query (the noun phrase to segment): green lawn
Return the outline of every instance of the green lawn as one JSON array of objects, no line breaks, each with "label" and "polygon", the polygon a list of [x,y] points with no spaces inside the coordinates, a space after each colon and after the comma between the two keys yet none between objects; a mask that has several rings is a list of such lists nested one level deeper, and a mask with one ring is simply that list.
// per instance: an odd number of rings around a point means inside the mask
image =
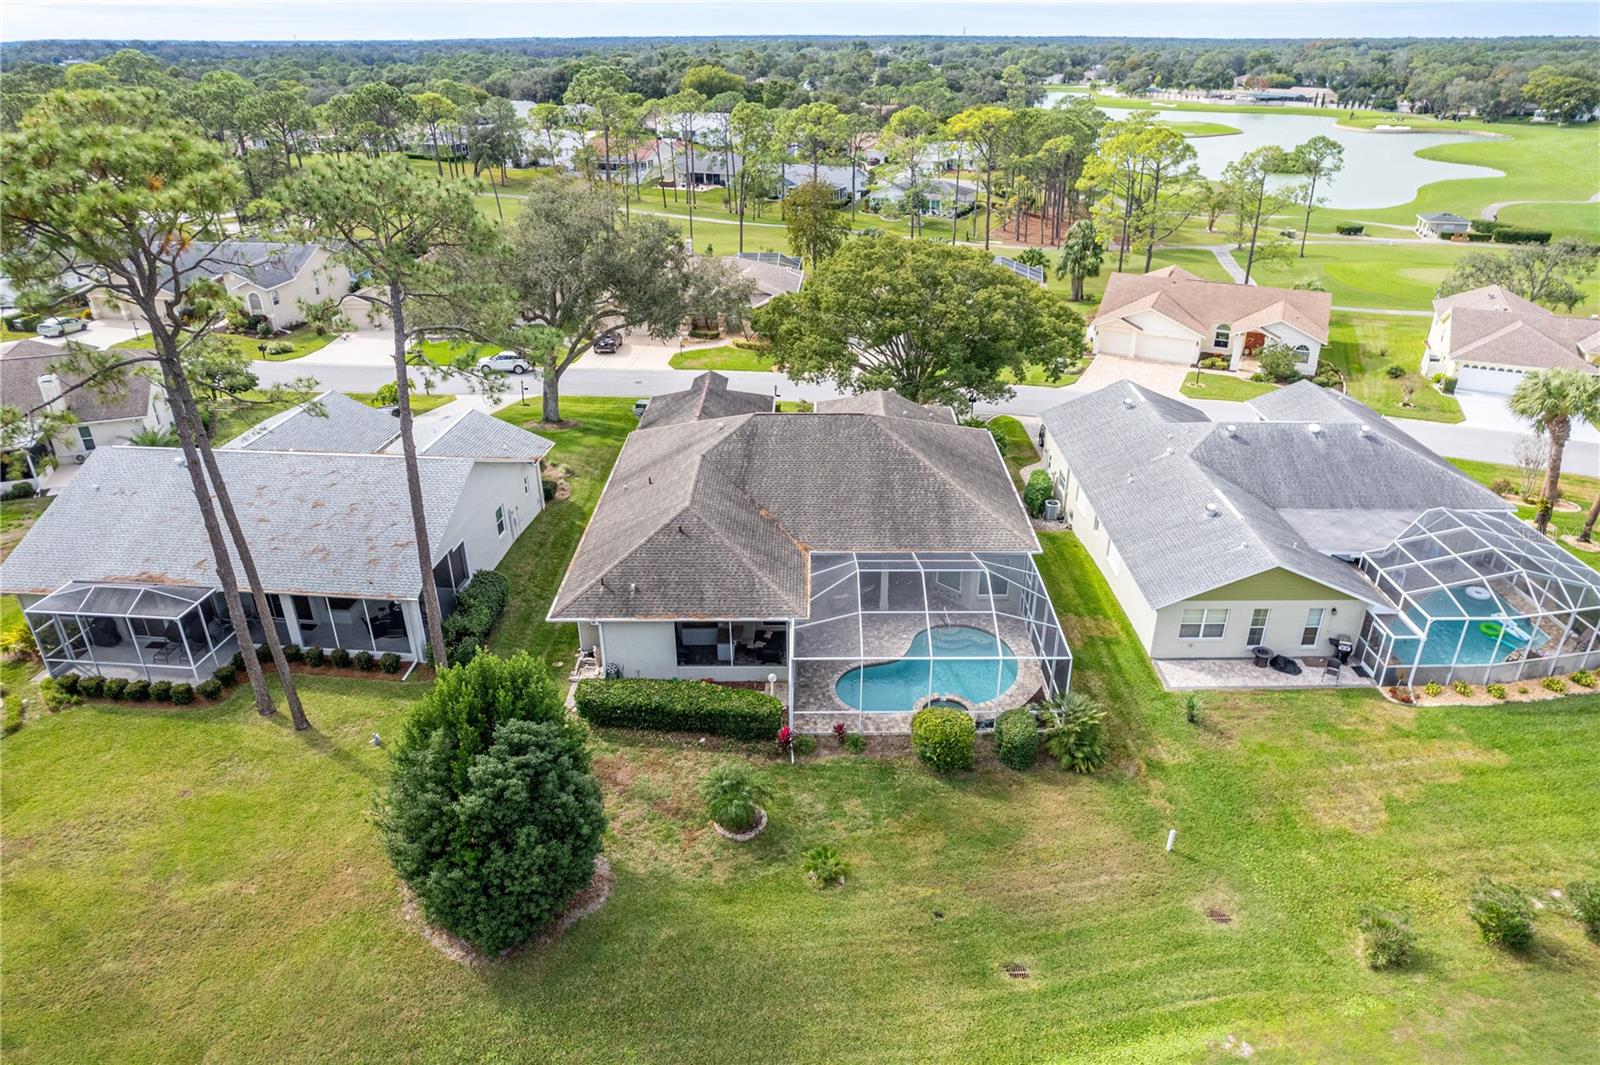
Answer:
[{"label": "green lawn", "polygon": [[1544,203],[1514,204],[1500,209],[1496,216],[1498,221],[1524,228],[1550,231],[1559,235],[1571,235],[1580,236],[1592,242],[1600,242],[1600,204],[1587,203]]},{"label": "green lawn", "polygon": [[[986,751],[978,772],[939,780],[905,757],[824,756],[793,767],[753,750],[773,827],[746,847],[718,840],[706,827],[695,788],[714,757],[692,739],[601,733],[594,753],[612,824],[605,843],[616,881],[608,904],[555,942],[475,973],[441,957],[401,918],[398,888],[366,816],[386,761],[369,736],[394,737],[420,685],[308,677],[300,685],[316,731],[303,735],[251,713],[243,688],[215,707],[85,706],[33,720],[4,742],[6,941],[4,1056],[21,1063],[120,1060],[471,1060],[612,1061],[1188,1062],[1233,1060],[1242,1039],[1261,1061],[1591,1061],[1600,953],[1546,898],[1531,951],[1518,957],[1481,944],[1463,906],[1476,877],[1487,872],[1538,895],[1600,868],[1592,814],[1599,800],[1600,697],[1516,707],[1400,708],[1364,691],[1210,695],[1196,728],[1160,689],[1106,587],[1071,534],[1045,534],[1042,569],[1073,643],[1076,684],[1113,711],[1116,766],[1089,779],[1041,766],[1024,775],[998,768]],[[1402,973],[1371,974],[1353,956],[1356,910],[1373,898],[1412,909],[1421,958]],[[800,852],[821,842],[838,846],[851,866],[844,889],[819,894],[801,880]],[[1161,853],[1167,828],[1179,829],[1177,852]],[[1007,979],[1005,964],[1026,966],[1028,979]],[[600,416],[575,403],[569,418]]]},{"label": "green lawn", "polygon": [[528,428],[556,444],[545,461],[545,468],[563,467],[571,472],[571,497],[549,502],[518,539],[497,568],[508,577],[515,592],[490,641],[491,650],[504,655],[525,649],[554,663],[556,671],[563,676],[570,669],[577,646],[576,625],[550,625],[544,618],[627,433],[637,426],[631,398],[562,397],[562,418],[575,424],[567,428],[540,427],[541,404],[538,399],[513,404],[496,413],[500,419]]},{"label": "green lawn", "polygon": [[1454,423],[1464,420],[1458,401],[1430,386],[1418,388],[1412,398],[1412,407],[1402,407],[1403,396],[1399,381],[1388,377],[1384,370],[1394,364],[1414,373],[1420,361],[1429,322],[1429,318],[1333,312],[1330,322],[1330,344],[1322,351],[1321,360],[1344,371],[1349,394],[1384,415]]},{"label": "green lawn", "polygon": [[986,424],[994,438],[1015,483],[1019,489],[1023,486],[1020,470],[1041,460],[1033,439],[1026,428],[1014,417],[1002,415],[990,419]]},{"label": "green lawn", "polygon": [[419,351],[430,364],[441,366],[467,366],[476,370],[477,361],[497,353],[500,349],[496,345],[458,340],[423,340],[413,346],[413,350]]},{"label": "green lawn", "polygon": [[[1257,264],[1252,276],[1259,284],[1291,288],[1296,281],[1307,279],[1320,281],[1338,306],[1390,309],[1430,310],[1437,287],[1468,246],[1441,242],[1436,246],[1416,244],[1388,245],[1354,242],[1343,244],[1308,244],[1305,259],[1295,258],[1285,263]],[[1234,252],[1235,259],[1243,266],[1244,252]]]},{"label": "green lawn", "polygon": [[[1560,483],[1563,500],[1575,504],[1579,510],[1557,510],[1552,513],[1551,523],[1564,536],[1577,536],[1581,530],[1588,510],[1600,490],[1600,478],[1581,475],[1569,466],[1563,470]],[[1487,488],[1504,479],[1515,486],[1520,484],[1520,472],[1512,466],[1452,458],[1446,460]],[[1600,552],[1581,550],[1562,540],[1562,546],[1589,566],[1600,569]],[[1535,515],[1536,508],[1531,505],[1518,505],[1518,516],[1530,521]]]},{"label": "green lawn", "polygon": [[[300,325],[281,336],[264,339],[255,336],[222,332],[217,332],[213,335],[240,350],[252,359],[277,362],[294,360],[321,349],[337,338],[339,334],[331,333],[320,335],[309,325]],[[115,349],[144,349],[149,347],[148,334],[115,343],[111,347]],[[285,342],[293,345],[293,351],[276,354],[264,354],[261,347]]]},{"label": "green lawn", "polygon": [[32,338],[37,336],[36,332],[25,330],[18,330],[7,327],[0,326],[0,342],[6,342],[17,340]]},{"label": "green lawn", "polygon": [[1231,375],[1198,371],[1187,376],[1180,388],[1182,394],[1191,398],[1215,400],[1246,401],[1272,391],[1276,386],[1269,383],[1257,382]]},{"label": "green lawn", "polygon": [[1237,127],[1217,122],[1189,121],[1170,121],[1163,123],[1178,131],[1186,138],[1199,138],[1237,134],[1242,131]]},{"label": "green lawn", "polygon": [[670,358],[670,365],[676,369],[703,369],[727,371],[749,371],[770,372],[774,369],[772,361],[760,351],[730,344],[715,347],[699,348],[681,351]]}]

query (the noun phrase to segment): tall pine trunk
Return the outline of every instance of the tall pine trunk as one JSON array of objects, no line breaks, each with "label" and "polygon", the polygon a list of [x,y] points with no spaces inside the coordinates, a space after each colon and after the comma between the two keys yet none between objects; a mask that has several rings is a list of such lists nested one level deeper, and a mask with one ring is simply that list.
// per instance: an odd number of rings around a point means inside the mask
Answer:
[{"label": "tall pine trunk", "polygon": [[420,573],[425,630],[436,668],[442,669],[449,664],[442,632],[442,619],[437,589],[433,577],[433,569],[413,426],[413,419],[409,397],[410,387],[406,364],[406,337],[404,321],[403,294],[397,282],[389,285],[390,312],[393,331],[393,357],[396,377],[397,399],[406,483]]}]

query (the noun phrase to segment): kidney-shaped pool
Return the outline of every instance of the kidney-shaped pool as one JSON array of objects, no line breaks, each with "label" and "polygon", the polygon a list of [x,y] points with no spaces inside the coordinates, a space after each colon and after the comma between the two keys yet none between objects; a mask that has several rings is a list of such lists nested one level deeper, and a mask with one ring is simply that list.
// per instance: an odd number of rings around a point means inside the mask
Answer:
[{"label": "kidney-shaped pool", "polygon": [[1017,678],[1019,668],[1015,653],[1004,640],[991,633],[974,627],[953,625],[932,628],[931,644],[928,630],[917,633],[903,657],[895,660],[848,669],[836,682],[835,691],[845,705],[864,712],[909,712],[931,694],[954,695],[973,705],[993,700],[1010,688]]}]

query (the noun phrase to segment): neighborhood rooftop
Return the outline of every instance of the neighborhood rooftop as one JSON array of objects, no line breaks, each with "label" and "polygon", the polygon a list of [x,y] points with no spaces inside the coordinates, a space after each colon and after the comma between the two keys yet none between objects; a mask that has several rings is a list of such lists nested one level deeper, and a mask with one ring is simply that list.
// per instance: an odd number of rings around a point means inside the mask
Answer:
[{"label": "neighborhood rooftop", "polygon": [[1128,382],[1120,382],[1046,411],[1042,418],[1094,505],[1096,520],[1108,528],[1123,562],[1153,608],[1159,607],[1279,567],[1368,602],[1382,602],[1375,589],[1354,567],[1331,556],[1350,557],[1385,545],[1430,507],[1504,511],[1507,506],[1360,404],[1304,381],[1250,402],[1261,420],[1214,424],[1198,410]]},{"label": "neighborhood rooftop", "polygon": [[[356,597],[414,598],[421,590],[411,520],[405,501],[400,456],[323,454],[218,449],[215,455],[251,544],[263,586],[275,591]],[[0,567],[0,589],[9,594],[46,594],[72,581],[216,588],[214,562],[181,453],[175,449],[122,446],[95,450],[77,475]],[[418,461],[430,537],[442,541],[474,463],[468,459],[424,458]]]},{"label": "neighborhood rooftop", "polygon": [[807,617],[810,552],[1007,551],[1037,553],[1039,544],[989,433],[917,417],[815,413],[747,415],[642,428],[629,436],[550,612],[552,618]]},{"label": "neighborhood rooftop", "polygon": [[771,412],[775,406],[775,397],[762,393],[752,393],[730,390],[728,378],[719,373],[709,371],[696,377],[688,390],[658,395],[651,399],[638,425],[642,429],[658,426],[756,413]]},{"label": "neighborhood rooftop", "polygon": [[26,412],[46,399],[38,379],[47,375],[55,376],[62,391],[67,393],[61,398],[61,404],[81,422],[138,418],[144,415],[149,406],[152,382],[140,373],[131,373],[114,388],[103,393],[90,386],[66,391],[83,378],[70,374],[57,372],[51,368],[69,355],[64,347],[33,339],[14,342],[0,354],[0,391],[8,404]]},{"label": "neighborhood rooftop", "polygon": [[266,420],[225,444],[227,448],[260,451],[279,451],[368,454],[383,450],[399,434],[399,420],[388,411],[377,409],[331,390]]},{"label": "neighborhood rooftop", "polygon": [[1327,343],[1331,302],[1329,293],[1207,281],[1177,266],[1168,266],[1146,274],[1112,273],[1093,323],[1121,318],[1152,310],[1208,339],[1217,325],[1228,324],[1236,334],[1281,321],[1322,343]]},{"label": "neighborhood rooftop", "polygon": [[[272,288],[283,284],[295,277],[316,252],[317,245],[296,243],[225,240],[216,242],[195,244],[176,257],[176,272],[191,281],[194,276],[212,278],[231,273],[262,288]],[[168,289],[172,285],[169,274]]]},{"label": "neighborhood rooftop", "polygon": [[1564,368],[1599,374],[1600,369],[1588,360],[1600,352],[1600,319],[1558,315],[1495,284],[1434,300],[1435,316],[1450,315],[1447,350],[1438,353],[1456,362],[1522,367],[1533,370]]},{"label": "neighborhood rooftop", "polygon": [[915,420],[954,425],[957,419],[951,407],[935,404],[919,405],[890,390],[878,390],[818,401],[814,407],[818,413],[842,414],[854,413],[906,418]]},{"label": "neighborhood rooftop", "polygon": [[[550,440],[508,423],[481,410],[473,409],[458,418],[440,433],[425,443],[418,436],[419,453],[431,457],[454,457],[493,461],[509,461],[530,462],[542,459],[554,445]],[[399,453],[400,446],[397,440],[388,450]]]}]

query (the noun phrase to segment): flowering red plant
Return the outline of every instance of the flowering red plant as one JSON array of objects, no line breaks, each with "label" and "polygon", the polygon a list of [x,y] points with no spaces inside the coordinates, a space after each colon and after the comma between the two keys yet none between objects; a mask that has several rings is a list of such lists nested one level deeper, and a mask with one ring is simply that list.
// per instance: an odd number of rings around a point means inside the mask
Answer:
[{"label": "flowering red plant", "polygon": [[842,740],[847,733],[847,725],[842,722],[834,723],[833,730],[835,737]]},{"label": "flowering red plant", "polygon": [[791,730],[788,726],[782,726],[778,732],[777,737],[777,746],[780,751],[786,751],[792,746],[793,736]]}]

